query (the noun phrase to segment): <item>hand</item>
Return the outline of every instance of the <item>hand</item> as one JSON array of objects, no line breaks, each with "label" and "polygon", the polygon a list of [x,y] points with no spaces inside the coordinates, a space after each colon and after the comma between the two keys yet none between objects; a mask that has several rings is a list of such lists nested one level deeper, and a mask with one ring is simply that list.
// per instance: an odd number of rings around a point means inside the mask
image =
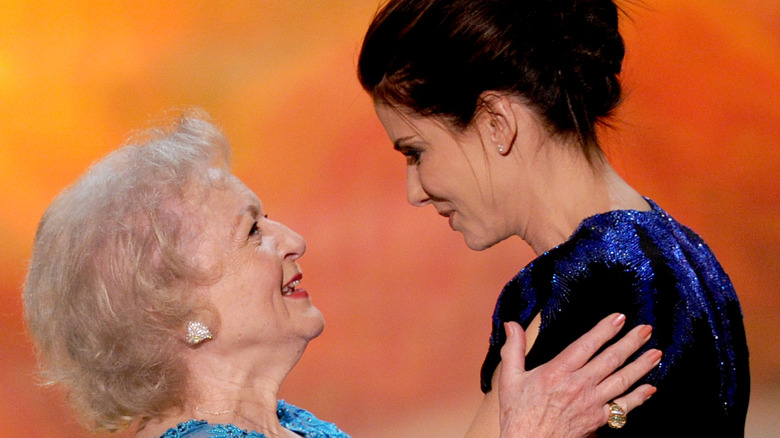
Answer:
[{"label": "hand", "polygon": [[507,340],[501,351],[502,363],[499,379],[499,394],[501,438],[542,437],[583,437],[606,424],[609,414],[608,402],[614,401],[628,412],[645,402],[657,389],[646,383],[638,387],[628,394],[622,395],[636,382],[660,362],[661,354],[660,350],[650,350],[618,371],[619,367],[650,338],[652,327],[645,325],[637,326],[620,340],[595,357],[590,359],[605,343],[616,335],[625,323],[625,315],[613,314],[603,320],[550,361],[530,371],[525,370],[525,335],[520,325],[514,322],[505,323]]}]

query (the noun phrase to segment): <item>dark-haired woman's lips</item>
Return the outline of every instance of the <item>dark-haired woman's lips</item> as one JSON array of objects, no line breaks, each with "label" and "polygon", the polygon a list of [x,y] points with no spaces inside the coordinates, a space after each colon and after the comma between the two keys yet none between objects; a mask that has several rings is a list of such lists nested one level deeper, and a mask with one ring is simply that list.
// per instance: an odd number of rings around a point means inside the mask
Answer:
[{"label": "dark-haired woman's lips", "polygon": [[455,212],[454,210],[448,210],[444,211],[438,211],[439,214],[444,217],[448,218],[448,221],[450,226],[454,231],[453,222],[453,216]]},{"label": "dark-haired woman's lips", "polygon": [[454,211],[455,210],[437,210],[437,213],[442,216],[445,217],[450,217]]}]

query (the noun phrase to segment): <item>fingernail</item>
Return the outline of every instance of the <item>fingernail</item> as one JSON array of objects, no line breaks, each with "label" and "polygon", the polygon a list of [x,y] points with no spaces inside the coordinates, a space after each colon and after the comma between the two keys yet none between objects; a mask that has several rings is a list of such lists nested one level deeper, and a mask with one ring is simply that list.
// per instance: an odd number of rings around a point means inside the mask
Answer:
[{"label": "fingernail", "polygon": [[653,350],[650,357],[653,359],[653,367],[655,367],[659,365],[662,357],[663,355],[662,351],[658,350]]},{"label": "fingernail", "polygon": [[653,386],[652,386],[647,390],[646,395],[646,400],[648,399],[657,392],[657,388]]},{"label": "fingernail", "polygon": [[613,317],[612,321],[613,326],[617,327],[621,326],[624,322],[626,318],[627,317],[623,314],[618,314]]},{"label": "fingernail", "polygon": [[507,337],[515,336],[514,335],[514,329],[513,325],[507,322],[504,323],[504,327]]},{"label": "fingernail", "polygon": [[648,325],[643,325],[638,334],[643,339],[649,339],[650,336],[652,332],[652,326]]}]

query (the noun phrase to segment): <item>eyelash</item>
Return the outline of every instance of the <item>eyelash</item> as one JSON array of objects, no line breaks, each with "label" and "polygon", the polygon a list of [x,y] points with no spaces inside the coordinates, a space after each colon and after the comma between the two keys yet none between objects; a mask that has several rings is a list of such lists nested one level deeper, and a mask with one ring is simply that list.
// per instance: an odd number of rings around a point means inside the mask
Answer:
[{"label": "eyelash", "polygon": [[[255,221],[252,226],[249,232],[249,236],[258,235],[256,234],[261,234],[258,221]],[[268,215],[266,213],[264,216],[263,214],[263,218],[267,219]]]},{"label": "eyelash", "polygon": [[401,153],[406,157],[407,165],[414,165],[419,163],[420,159],[421,151],[410,149],[408,149]]}]

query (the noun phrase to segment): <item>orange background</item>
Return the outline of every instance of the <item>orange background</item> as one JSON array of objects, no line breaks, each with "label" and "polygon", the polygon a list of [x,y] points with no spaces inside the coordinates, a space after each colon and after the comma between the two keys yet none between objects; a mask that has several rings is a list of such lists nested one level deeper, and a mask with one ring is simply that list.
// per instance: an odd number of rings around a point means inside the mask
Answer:
[{"label": "orange background", "polygon": [[[487,343],[491,310],[500,287],[533,256],[519,238],[478,254],[470,251],[432,210],[410,208],[405,201],[403,159],[391,149],[353,72],[362,34],[377,6],[376,0],[268,0],[209,2],[203,0],[133,1],[0,1],[0,339],[0,437],[90,437],[75,423],[60,391],[36,388],[32,348],[21,323],[20,290],[37,221],[52,198],[95,160],[120,144],[129,132],[171,107],[195,105],[208,110],[234,144],[234,171],[258,193],[271,216],[306,236],[310,248],[301,262],[307,288],[329,324],[322,337],[314,342],[283,388],[283,397],[335,422],[357,437],[458,436],[479,402],[478,371]],[[770,436],[780,430],[780,361],[777,282],[780,235],[780,189],[777,183],[780,152],[780,5],[766,0],[648,0],[645,7],[632,6],[625,30],[628,49],[624,76],[628,97],[607,146],[612,160],[628,181],[706,239],[732,277],[743,304],[751,353],[754,395],[749,416],[748,436]]]}]

